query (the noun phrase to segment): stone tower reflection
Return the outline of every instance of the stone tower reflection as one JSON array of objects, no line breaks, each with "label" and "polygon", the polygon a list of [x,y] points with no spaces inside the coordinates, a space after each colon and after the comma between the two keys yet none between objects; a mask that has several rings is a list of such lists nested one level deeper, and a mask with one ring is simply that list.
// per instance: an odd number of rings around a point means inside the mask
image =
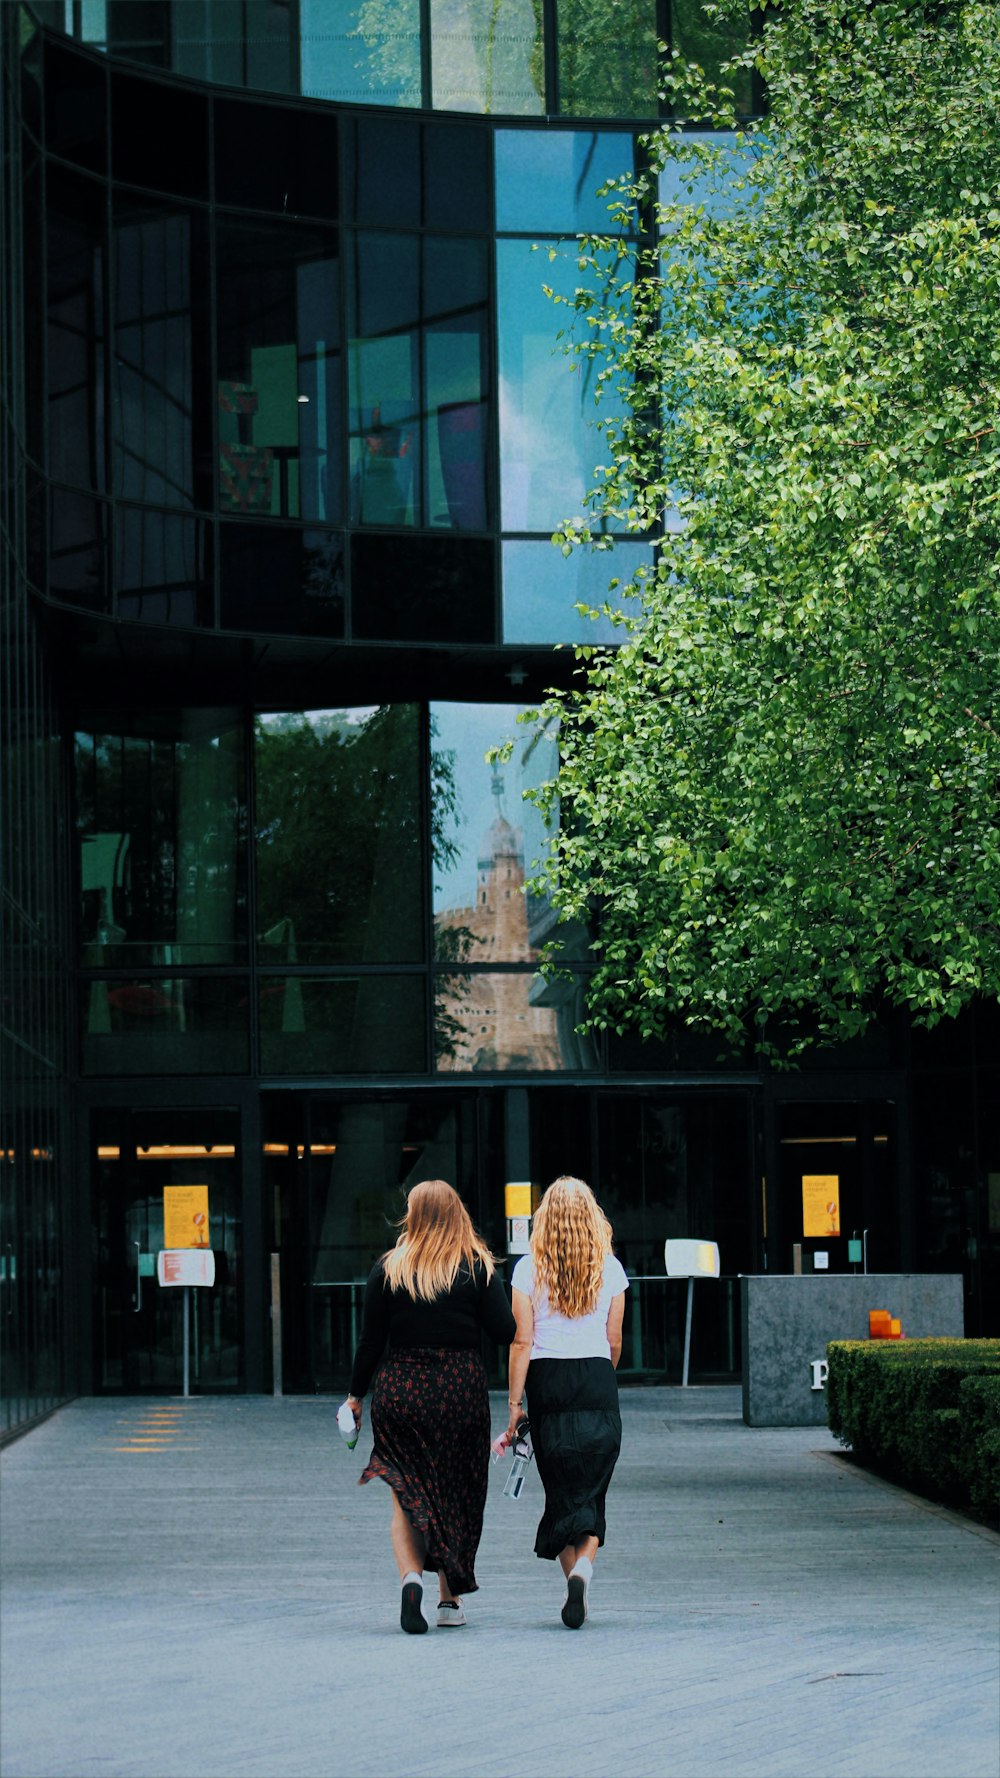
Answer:
[{"label": "stone tower reflection", "polygon": [[[448,1040],[438,1058],[438,1068],[453,1071],[556,1070],[562,1066],[555,1008],[534,1003],[538,980],[532,973],[464,972],[441,978],[435,1005],[439,1030],[447,1028]],[[448,909],[436,916],[437,935],[454,934],[456,957],[471,964],[531,964],[538,955],[530,941],[522,830],[510,824],[503,811],[503,790],[498,767],[494,766],[492,788],[497,811],[479,846],[475,904]]]}]

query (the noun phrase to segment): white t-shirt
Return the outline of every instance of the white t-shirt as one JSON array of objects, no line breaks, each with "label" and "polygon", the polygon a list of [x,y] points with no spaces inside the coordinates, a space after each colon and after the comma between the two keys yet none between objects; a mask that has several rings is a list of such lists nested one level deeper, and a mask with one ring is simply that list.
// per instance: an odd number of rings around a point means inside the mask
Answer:
[{"label": "white t-shirt", "polygon": [[512,1288],[520,1290],[532,1297],[534,1313],[534,1335],[531,1358],[578,1358],[601,1357],[610,1359],[610,1347],[607,1335],[607,1319],[612,1299],[628,1288],[629,1281],[622,1265],[614,1255],[606,1256],[600,1293],[594,1311],[572,1318],[551,1309],[544,1290],[535,1295],[535,1266],[533,1256],[527,1253],[519,1259],[512,1274]]}]

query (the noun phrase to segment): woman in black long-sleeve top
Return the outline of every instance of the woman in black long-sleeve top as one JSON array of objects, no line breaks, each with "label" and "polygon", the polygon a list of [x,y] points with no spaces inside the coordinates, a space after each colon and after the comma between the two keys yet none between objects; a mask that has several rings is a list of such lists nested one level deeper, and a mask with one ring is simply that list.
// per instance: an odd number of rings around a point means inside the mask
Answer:
[{"label": "woman in black long-sleeve top", "polygon": [[461,1596],[478,1589],[473,1566],[481,1535],[489,1466],[490,1423],[487,1380],[481,1352],[482,1330],[508,1346],[516,1328],[503,1283],[457,1192],[442,1180],[418,1184],[409,1192],[404,1230],[393,1248],[375,1264],[366,1286],[362,1335],[355,1355],[349,1400],[360,1427],[363,1400],[381,1358],[372,1398],[373,1452],[360,1480],[382,1477],[393,1491],[392,1545],[402,1581],[401,1627],[410,1634],[428,1629],[423,1612],[423,1571],[437,1571],[439,1580],[438,1627],[465,1624]]}]

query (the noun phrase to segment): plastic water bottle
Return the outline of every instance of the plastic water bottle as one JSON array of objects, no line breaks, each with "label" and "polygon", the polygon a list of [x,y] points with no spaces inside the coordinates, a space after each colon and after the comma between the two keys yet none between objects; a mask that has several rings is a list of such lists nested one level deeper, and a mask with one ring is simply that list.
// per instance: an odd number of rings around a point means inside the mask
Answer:
[{"label": "plastic water bottle", "polygon": [[528,1434],[527,1424],[525,1422],[519,1430],[514,1445],[514,1454],[510,1470],[503,1487],[504,1496],[515,1500],[519,1498],[523,1489],[528,1467],[533,1455]]},{"label": "plastic water bottle", "polygon": [[358,1442],[359,1434],[359,1428],[355,1421],[354,1412],[349,1401],[345,1400],[337,1411],[337,1422],[341,1437],[349,1450],[353,1450]]}]

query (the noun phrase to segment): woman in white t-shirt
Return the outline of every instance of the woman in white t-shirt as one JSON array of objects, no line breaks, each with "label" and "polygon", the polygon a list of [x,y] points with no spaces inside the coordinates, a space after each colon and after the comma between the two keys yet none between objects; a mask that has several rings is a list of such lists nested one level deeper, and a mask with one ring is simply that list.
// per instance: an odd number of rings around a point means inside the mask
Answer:
[{"label": "woman in white t-shirt", "polygon": [[588,1589],[596,1553],[605,1540],[605,1495],[620,1451],[621,1427],[615,1371],[620,1358],[626,1274],[611,1250],[613,1230],[585,1182],[565,1175],[549,1186],[535,1215],[529,1253],[517,1262],[512,1277],[513,1308],[517,1330],[510,1352],[508,1437],[513,1439],[525,1413],[522,1402],[525,1385],[532,1445],[545,1494],[545,1508],[535,1539],[536,1555],[560,1562],[567,1581],[567,1595],[560,1614],[567,1628],[581,1628],[588,1611]]}]

